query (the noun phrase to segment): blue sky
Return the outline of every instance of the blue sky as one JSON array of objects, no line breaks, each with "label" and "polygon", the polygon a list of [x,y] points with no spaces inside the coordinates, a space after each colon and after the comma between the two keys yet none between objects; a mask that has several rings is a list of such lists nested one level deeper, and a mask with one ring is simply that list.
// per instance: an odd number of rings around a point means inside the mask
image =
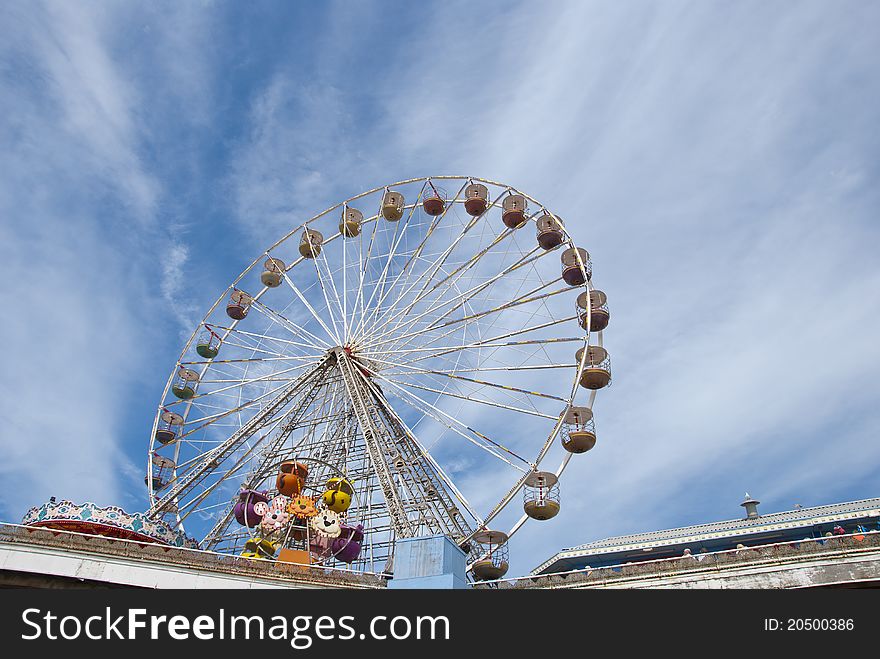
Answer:
[{"label": "blue sky", "polygon": [[878,496],[880,261],[877,257],[880,78],[876,71],[879,6],[864,2],[484,2],[402,3],[353,1],[332,3],[3,3],[0,12],[0,266],[7,307],[0,332],[6,352],[0,382],[0,517],[12,521],[52,495],[142,510],[146,504],[142,467],[155,406],[182,344],[214,299],[253,258],[301,219],[371,187],[414,176],[450,173],[487,177],[519,187],[554,209],[588,250],[614,316],[605,340],[614,358],[615,383],[597,401],[598,447],[573,462],[563,484],[563,511],[554,522],[527,525],[511,546],[514,571],[526,571],[558,549],[606,536],[736,516],[746,489],[772,510]]}]

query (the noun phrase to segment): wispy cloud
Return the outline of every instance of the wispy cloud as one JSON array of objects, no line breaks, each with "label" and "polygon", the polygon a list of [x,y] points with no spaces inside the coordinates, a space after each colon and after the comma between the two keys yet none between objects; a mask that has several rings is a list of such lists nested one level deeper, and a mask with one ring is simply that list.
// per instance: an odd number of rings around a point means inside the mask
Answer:
[{"label": "wispy cloud", "polygon": [[[186,248],[170,239],[156,221],[162,210],[163,184],[145,157],[148,130],[141,111],[150,92],[138,86],[118,63],[113,44],[124,18],[114,12],[63,3],[9,3],[3,7],[3,72],[0,82],[4,116],[0,129],[4,182],[0,190],[2,225],[2,274],[10,301],[18,310],[2,328],[5,376],[0,384],[0,416],[4,421],[0,444],[6,456],[2,468],[4,486],[0,500],[4,513],[12,516],[52,495],[117,503],[128,484],[119,478],[120,471],[130,470],[127,439],[131,387],[145,367],[145,349],[152,339],[148,319],[160,309],[162,297],[180,298],[179,269],[185,261]],[[170,254],[158,268],[148,254],[153,250]],[[154,278],[160,283],[155,288],[144,283]]]},{"label": "wispy cloud", "polygon": [[342,91],[329,85],[299,84],[279,75],[256,97],[251,106],[249,129],[234,158],[231,179],[237,216],[248,231],[255,245],[267,246],[289,230],[323,209],[327,188],[332,185],[333,175],[347,172],[352,163],[346,148],[350,119]]}]

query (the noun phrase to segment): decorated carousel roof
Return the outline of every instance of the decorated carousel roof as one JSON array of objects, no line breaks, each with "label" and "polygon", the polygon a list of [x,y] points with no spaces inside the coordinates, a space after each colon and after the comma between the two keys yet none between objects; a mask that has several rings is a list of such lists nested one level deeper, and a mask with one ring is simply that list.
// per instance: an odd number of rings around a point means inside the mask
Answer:
[{"label": "decorated carousel roof", "polygon": [[177,547],[197,549],[198,543],[161,520],[151,519],[140,513],[129,513],[116,506],[101,507],[89,502],[80,504],[65,500],[47,502],[41,506],[32,508],[27,512],[22,521],[24,525],[49,528],[79,533],[161,544]]}]

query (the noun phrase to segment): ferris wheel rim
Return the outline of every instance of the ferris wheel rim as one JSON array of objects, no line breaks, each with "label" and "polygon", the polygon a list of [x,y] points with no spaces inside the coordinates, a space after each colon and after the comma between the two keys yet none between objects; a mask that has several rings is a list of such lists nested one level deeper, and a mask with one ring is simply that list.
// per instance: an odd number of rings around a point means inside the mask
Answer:
[{"label": "ferris wheel rim", "polygon": [[[380,192],[403,186],[434,181],[459,180],[467,183],[478,183],[504,189],[503,193],[517,193],[538,206],[541,211],[557,220],[566,245],[574,248],[574,240],[561,218],[534,197],[511,185],[485,178],[470,176],[436,175],[406,179],[367,190],[331,206],[299,224],[261,253],[224,289],[193,331],[181,350],[175,369],[184,364],[186,355],[211,317],[223,303],[227,295],[264,259],[273,259],[272,251],[309,227],[309,225],[341,208],[345,209],[358,200]],[[503,510],[521,489],[529,474],[525,472],[509,492],[482,521],[486,525]],[[559,433],[563,421],[560,415],[534,462],[534,468],[541,464]],[[147,455],[152,454],[163,446],[155,438],[160,416],[155,416]],[[584,368],[584,358],[578,365],[567,404],[572,404],[578,391],[578,381]],[[148,468],[148,487],[151,504],[158,499],[152,480],[152,470]],[[163,405],[176,376],[173,369],[162,393]],[[256,304],[271,288],[264,285],[252,298]],[[556,472],[560,476],[571,458],[571,454],[566,454]],[[286,266],[285,272],[289,272],[305,260],[302,256]],[[524,514],[507,535],[512,536],[527,518]],[[324,241],[325,245],[343,237],[341,231],[330,236]],[[593,290],[592,282],[588,277],[585,283],[578,287],[586,291]],[[584,346],[590,346],[593,332],[587,332],[584,338]],[[193,400],[184,403],[184,417],[188,416]],[[379,220],[379,213],[364,219],[364,224]],[[596,391],[590,391],[588,404],[592,407],[596,396]],[[228,330],[235,330],[241,321],[232,319]],[[596,333],[597,345],[602,346],[602,330]],[[200,377],[211,367],[210,361],[203,365]],[[180,442],[175,448],[175,463],[180,455]],[[537,212],[528,219],[533,221],[538,216]],[[458,194],[452,203],[465,200],[458,200]],[[476,530],[468,539],[475,535]]]}]

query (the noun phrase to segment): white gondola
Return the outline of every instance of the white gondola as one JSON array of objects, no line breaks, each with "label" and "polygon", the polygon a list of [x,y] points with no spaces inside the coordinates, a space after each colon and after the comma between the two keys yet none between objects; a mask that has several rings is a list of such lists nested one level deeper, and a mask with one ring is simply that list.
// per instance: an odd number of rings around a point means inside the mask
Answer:
[{"label": "white gondola", "polygon": [[572,247],[564,251],[561,256],[562,268],[562,278],[569,286],[578,286],[582,285],[591,278],[592,273],[589,253],[585,249]]},{"label": "white gondola", "polygon": [[349,238],[358,236],[361,230],[361,226],[363,222],[363,214],[357,208],[346,207],[342,213],[339,225],[339,232],[345,237]]},{"label": "white gondola", "polygon": [[382,204],[382,216],[389,221],[399,221],[403,215],[405,202],[404,197],[401,193],[394,191],[387,191],[383,197]]},{"label": "white gondola", "polygon": [[576,406],[571,406],[564,412],[561,432],[563,448],[570,453],[579,454],[588,451],[596,445],[596,437],[593,413],[590,407]]},{"label": "white gondola", "polygon": [[[580,379],[580,385],[588,389],[595,390],[603,388],[609,385],[611,381],[611,368],[610,355],[603,347],[596,345],[591,345],[588,350],[583,372]],[[582,348],[576,352],[576,362],[580,364],[584,349]]]},{"label": "white gondola", "polygon": [[519,194],[511,194],[504,198],[502,205],[502,221],[507,228],[516,229],[521,227],[526,223],[527,203],[525,197]]},{"label": "white gondola", "polygon": [[471,183],[464,189],[464,196],[465,200],[464,204],[466,212],[473,217],[477,217],[484,213],[488,205],[488,188],[484,185],[475,183]]},{"label": "white gondola", "polygon": [[538,520],[547,520],[556,516],[560,510],[560,501],[558,481],[557,477],[553,472],[535,471],[528,475],[523,485],[524,499],[524,512],[531,518]]},{"label": "white gondola", "polygon": [[546,213],[536,220],[537,234],[537,241],[540,247],[545,250],[553,249],[564,243],[564,235],[560,221],[552,215]]},{"label": "white gondola", "polygon": [[227,303],[226,312],[229,317],[235,320],[242,320],[246,317],[253,302],[253,298],[248,293],[236,289],[231,293],[229,302]]},{"label": "white gondola", "polygon": [[160,443],[164,445],[170,444],[177,440],[184,421],[183,417],[176,413],[166,410],[162,410],[155,434],[155,439]]},{"label": "white gondola", "polygon": [[476,581],[485,581],[503,578],[509,569],[508,536],[505,532],[494,530],[480,530],[473,537],[473,541],[485,548],[480,554],[480,558],[471,565],[471,571]]},{"label": "white gondola", "polygon": [[145,484],[149,486],[149,481],[151,475],[154,491],[162,490],[168,486],[171,477],[177,464],[170,458],[163,456],[154,453],[151,459],[151,474],[146,475],[144,480]]},{"label": "white gondola", "polygon": [[321,253],[323,242],[323,237],[322,233],[316,230],[307,228],[302,233],[299,246],[299,253],[305,258],[311,259],[315,258]]},{"label": "white gondola", "polygon": [[178,372],[176,380],[172,386],[172,393],[178,398],[184,400],[188,400],[194,397],[196,384],[199,379],[199,375],[196,371],[187,368],[181,367]]},{"label": "white gondola", "polygon": [[263,285],[272,288],[278,287],[283,280],[285,269],[286,267],[285,262],[277,258],[271,257],[264,262],[264,269],[261,275],[261,281]]},{"label": "white gondola", "polygon": [[422,205],[424,210],[428,215],[435,216],[441,215],[445,208],[448,198],[445,189],[437,187],[430,181],[424,192],[424,197]]},{"label": "white gondola", "polygon": [[584,291],[579,295],[576,302],[578,315],[580,324],[583,329],[597,332],[602,331],[607,328],[610,318],[610,314],[607,304],[607,296],[602,290],[595,289],[588,292]]}]

